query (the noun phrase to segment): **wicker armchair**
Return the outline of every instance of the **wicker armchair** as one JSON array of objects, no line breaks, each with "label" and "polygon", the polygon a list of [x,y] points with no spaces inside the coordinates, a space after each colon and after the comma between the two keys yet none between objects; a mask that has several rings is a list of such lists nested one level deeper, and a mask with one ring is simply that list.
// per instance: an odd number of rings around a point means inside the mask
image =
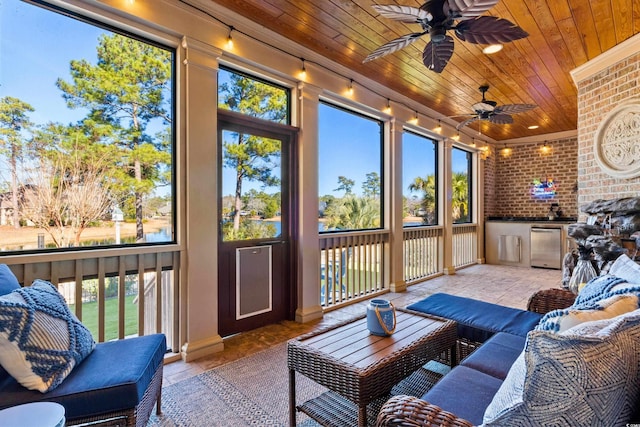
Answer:
[{"label": "wicker armchair", "polygon": [[541,314],[545,314],[553,310],[566,308],[573,304],[576,297],[577,296],[567,289],[555,288],[550,289],[546,289],[535,292],[528,301],[527,310]]},{"label": "wicker armchair", "polygon": [[378,415],[376,422],[377,427],[393,426],[412,427],[472,427],[473,424],[455,415],[416,397],[401,395],[390,398],[384,405]]},{"label": "wicker armchair", "polygon": [[[389,399],[382,407],[376,421],[376,427],[392,426],[415,427],[470,427],[474,425],[466,420],[458,417],[454,414],[443,410],[439,407],[416,397],[404,395],[398,395]],[[530,298],[527,305],[527,310],[542,314],[558,309],[569,307],[574,301],[576,296],[568,290],[557,288],[537,291]],[[458,355],[462,351],[463,358],[483,343],[463,342],[458,341]]]}]

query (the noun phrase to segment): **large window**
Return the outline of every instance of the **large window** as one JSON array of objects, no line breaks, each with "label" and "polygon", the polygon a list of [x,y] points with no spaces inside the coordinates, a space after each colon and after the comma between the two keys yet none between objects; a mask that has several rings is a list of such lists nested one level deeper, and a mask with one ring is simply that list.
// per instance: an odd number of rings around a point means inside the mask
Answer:
[{"label": "large window", "polygon": [[438,220],[437,166],[437,145],[435,140],[410,132],[404,132],[403,137],[403,218],[404,226],[436,225]]},{"label": "large window", "polygon": [[383,179],[382,168],[383,156],[382,145],[383,125],[380,121],[322,102],[319,108],[319,195],[320,202],[319,213],[319,231],[375,229],[382,226],[382,199]]},{"label": "large window", "polygon": [[452,150],[452,217],[454,223],[471,223],[472,215],[471,179],[472,175],[472,153],[455,147]]},{"label": "large window", "polygon": [[0,194],[0,251],[37,251],[174,241],[174,88],[174,55],[172,50],[72,14],[15,0],[2,1],[0,50]]}]

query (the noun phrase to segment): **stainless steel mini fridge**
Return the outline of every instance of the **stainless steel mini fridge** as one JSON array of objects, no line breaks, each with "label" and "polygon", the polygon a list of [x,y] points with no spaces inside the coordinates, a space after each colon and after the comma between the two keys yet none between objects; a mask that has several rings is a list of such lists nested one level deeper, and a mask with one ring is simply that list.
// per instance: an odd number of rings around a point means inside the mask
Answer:
[{"label": "stainless steel mini fridge", "polygon": [[530,234],[530,263],[532,267],[539,267],[557,269],[561,269],[562,261],[562,254],[561,227],[540,227],[532,226]]}]

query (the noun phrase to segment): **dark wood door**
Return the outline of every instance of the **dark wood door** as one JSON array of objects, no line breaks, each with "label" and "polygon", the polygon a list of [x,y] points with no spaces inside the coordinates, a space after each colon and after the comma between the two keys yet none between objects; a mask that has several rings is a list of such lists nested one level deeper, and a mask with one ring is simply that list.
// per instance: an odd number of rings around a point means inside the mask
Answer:
[{"label": "dark wood door", "polygon": [[[294,317],[295,303],[295,290],[294,286],[295,266],[292,257],[295,239],[294,226],[296,216],[292,200],[295,186],[293,182],[297,136],[297,128],[269,122],[226,111],[220,111],[218,116],[219,126],[218,136],[220,157],[219,162],[219,253],[218,259],[219,273],[219,334],[226,336]],[[252,145],[249,150],[240,144]]]}]

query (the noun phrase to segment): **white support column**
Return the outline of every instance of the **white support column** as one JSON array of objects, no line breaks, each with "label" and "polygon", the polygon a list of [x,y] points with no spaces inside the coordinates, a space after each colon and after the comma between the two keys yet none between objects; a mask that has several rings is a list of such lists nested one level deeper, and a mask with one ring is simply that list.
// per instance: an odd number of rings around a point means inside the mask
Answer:
[{"label": "white support column", "polygon": [[385,255],[390,268],[389,287],[392,292],[405,292],[407,287],[404,277],[403,236],[403,202],[402,173],[403,153],[402,149],[403,131],[403,123],[395,119],[387,125],[388,132],[385,139],[389,141],[388,148],[385,154],[385,174],[387,178],[385,184],[386,203],[385,207],[391,233],[389,248]]},{"label": "white support column", "polygon": [[442,149],[440,150],[439,157],[441,176],[439,184],[439,190],[441,206],[440,211],[441,214],[440,223],[443,227],[443,231],[442,248],[441,252],[442,256],[442,270],[444,274],[450,275],[455,274],[455,269],[453,265],[453,228],[452,205],[452,140],[445,138],[441,145]]},{"label": "white support column", "polygon": [[319,136],[318,123],[319,97],[322,89],[306,83],[299,83],[298,88],[298,98],[297,107],[299,115],[300,138],[299,145],[299,192],[297,196],[300,219],[299,240],[297,256],[298,270],[296,321],[303,323],[323,317],[323,312],[320,302],[320,253],[318,239],[318,211],[319,207],[318,188],[318,142]]},{"label": "white support column", "polygon": [[182,41],[182,60],[180,71],[181,86],[186,90],[178,95],[181,121],[176,126],[179,131],[181,140],[179,156],[181,156],[178,183],[182,183],[177,196],[185,202],[177,205],[186,207],[180,212],[183,219],[179,228],[183,232],[184,250],[181,256],[181,318],[185,321],[181,333],[184,343],[181,350],[182,357],[186,362],[223,350],[223,342],[218,332],[218,309],[217,226],[218,222],[217,209],[211,209],[217,202],[217,117],[217,81],[218,59],[222,52],[210,45],[185,37]]}]

